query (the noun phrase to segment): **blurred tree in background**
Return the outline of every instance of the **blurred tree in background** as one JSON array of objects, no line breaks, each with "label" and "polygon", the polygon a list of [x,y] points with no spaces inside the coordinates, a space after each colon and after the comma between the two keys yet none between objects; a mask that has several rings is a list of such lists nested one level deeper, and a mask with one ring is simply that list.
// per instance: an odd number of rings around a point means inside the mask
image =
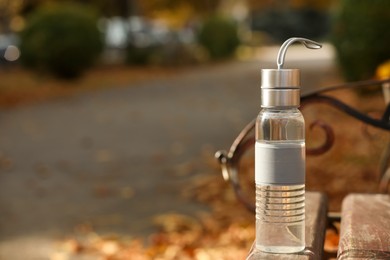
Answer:
[{"label": "blurred tree in background", "polygon": [[73,78],[78,76],[86,69],[92,65],[94,61],[98,58],[103,46],[102,37],[97,27],[97,18],[88,7],[67,3],[65,4],[59,4],[45,5],[35,10],[32,15],[28,20],[26,28],[21,32],[21,43],[20,48],[23,55],[21,57],[24,64],[32,69],[46,71],[63,78]]},{"label": "blurred tree in background", "polygon": [[330,8],[334,1],[335,0],[294,0],[264,1],[248,0],[249,9],[251,12],[251,26],[254,31],[260,31],[267,34],[273,41],[280,43],[291,37],[297,36],[315,39],[321,39],[327,36],[330,29],[329,12]]},{"label": "blurred tree in background", "polygon": [[[102,16],[108,16],[106,17],[116,16],[127,17],[135,15],[150,17],[154,18],[157,17],[164,16],[168,13],[171,18],[183,11],[193,14],[206,14],[214,13],[217,9],[221,1],[222,0],[150,0],[146,1],[136,0],[109,0],[111,1],[103,0],[70,0],[65,2],[78,2],[82,4],[86,4],[92,6],[99,11]],[[29,13],[43,4],[59,2],[64,2],[60,0],[36,0],[32,1],[28,0],[0,0],[0,8],[2,2],[9,2],[7,6],[11,6],[10,2],[15,2],[19,6],[20,12],[24,15]]]},{"label": "blurred tree in background", "polygon": [[331,39],[336,49],[339,62],[343,73],[346,79],[352,81],[366,79],[373,76],[377,67],[385,61],[390,59],[390,36],[388,32],[390,25],[390,0],[373,0],[369,1],[363,0],[342,0],[334,17],[334,22]]},{"label": "blurred tree in background", "polygon": [[21,9],[24,2],[23,0],[0,0],[0,32],[8,32],[13,29],[17,29],[17,26],[18,20],[14,18],[19,16],[18,15]]},{"label": "blurred tree in background", "polygon": [[180,8],[184,6],[193,10],[193,13],[206,15],[215,13],[220,4],[224,0],[152,0],[150,1],[139,1],[140,8],[143,10],[144,14],[149,15],[153,15],[156,11],[161,10],[173,10],[177,8]]}]

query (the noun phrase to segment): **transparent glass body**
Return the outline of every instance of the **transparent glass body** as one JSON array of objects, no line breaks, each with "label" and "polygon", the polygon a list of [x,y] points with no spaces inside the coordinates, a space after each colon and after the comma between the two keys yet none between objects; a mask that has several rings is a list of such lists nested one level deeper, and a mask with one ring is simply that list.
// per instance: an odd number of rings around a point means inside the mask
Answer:
[{"label": "transparent glass body", "polygon": [[303,116],[297,108],[263,108],[260,112],[257,119],[256,124],[255,171],[256,177],[256,249],[266,252],[275,253],[294,253],[304,250],[305,244],[305,196],[304,173],[305,158],[304,154],[305,150],[305,129]]}]

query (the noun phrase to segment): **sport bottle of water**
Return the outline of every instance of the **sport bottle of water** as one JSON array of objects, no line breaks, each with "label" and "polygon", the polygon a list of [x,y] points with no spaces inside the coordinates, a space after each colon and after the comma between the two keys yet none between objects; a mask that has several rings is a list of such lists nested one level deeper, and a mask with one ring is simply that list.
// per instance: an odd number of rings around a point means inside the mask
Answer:
[{"label": "sport bottle of water", "polygon": [[293,253],[302,251],[305,247],[305,126],[303,117],[298,108],[300,104],[300,74],[298,69],[283,69],[284,56],[289,45],[296,41],[302,42],[306,47],[314,49],[321,48],[320,44],[304,38],[291,38],[282,45],[278,55],[278,69],[262,69],[261,98],[261,110],[257,118],[256,125],[255,166],[256,200],[256,249],[266,252],[275,253]]}]

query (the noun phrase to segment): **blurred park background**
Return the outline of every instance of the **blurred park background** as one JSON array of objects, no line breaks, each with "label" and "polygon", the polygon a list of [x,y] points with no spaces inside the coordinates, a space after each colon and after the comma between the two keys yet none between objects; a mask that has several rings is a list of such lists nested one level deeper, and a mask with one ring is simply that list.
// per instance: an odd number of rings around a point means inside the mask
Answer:
[{"label": "blurred park background", "polygon": [[[260,108],[260,68],[276,68],[276,56],[280,45],[290,37],[306,37],[325,44],[322,50],[312,51],[300,46],[291,46],[286,57],[286,67],[301,69],[303,94],[322,87],[353,81],[388,78],[390,74],[390,0],[245,0],[119,0],[71,1],[49,0],[0,0],[0,259],[51,259],[244,259],[254,239],[254,217],[237,202],[229,185],[224,183],[214,156],[216,149],[227,149],[241,129],[256,116]],[[315,104],[302,110],[308,124],[320,118],[332,125],[336,135],[335,145],[325,155],[307,158],[307,189],[325,192],[330,198],[330,210],[339,211],[342,197],[351,192],[377,192],[380,157],[388,142],[387,132],[368,127],[327,105]],[[342,90],[331,94],[364,112],[376,115],[385,108],[385,102],[380,88],[376,86],[363,91]],[[253,159],[251,154],[242,161],[243,183],[253,187]],[[323,142],[323,131],[307,129],[307,145],[315,148]],[[337,241],[330,239],[327,244],[329,251],[337,247]],[[249,188],[247,193],[254,198],[253,190]]]}]

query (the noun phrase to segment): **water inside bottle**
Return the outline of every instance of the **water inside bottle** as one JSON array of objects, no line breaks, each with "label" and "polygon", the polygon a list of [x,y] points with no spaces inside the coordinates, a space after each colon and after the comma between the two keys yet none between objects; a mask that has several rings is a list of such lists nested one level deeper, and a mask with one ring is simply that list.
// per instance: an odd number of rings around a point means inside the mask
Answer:
[{"label": "water inside bottle", "polygon": [[302,251],[305,246],[305,185],[289,185],[285,186],[271,185],[256,185],[256,248],[261,251],[273,253],[293,253]]}]

